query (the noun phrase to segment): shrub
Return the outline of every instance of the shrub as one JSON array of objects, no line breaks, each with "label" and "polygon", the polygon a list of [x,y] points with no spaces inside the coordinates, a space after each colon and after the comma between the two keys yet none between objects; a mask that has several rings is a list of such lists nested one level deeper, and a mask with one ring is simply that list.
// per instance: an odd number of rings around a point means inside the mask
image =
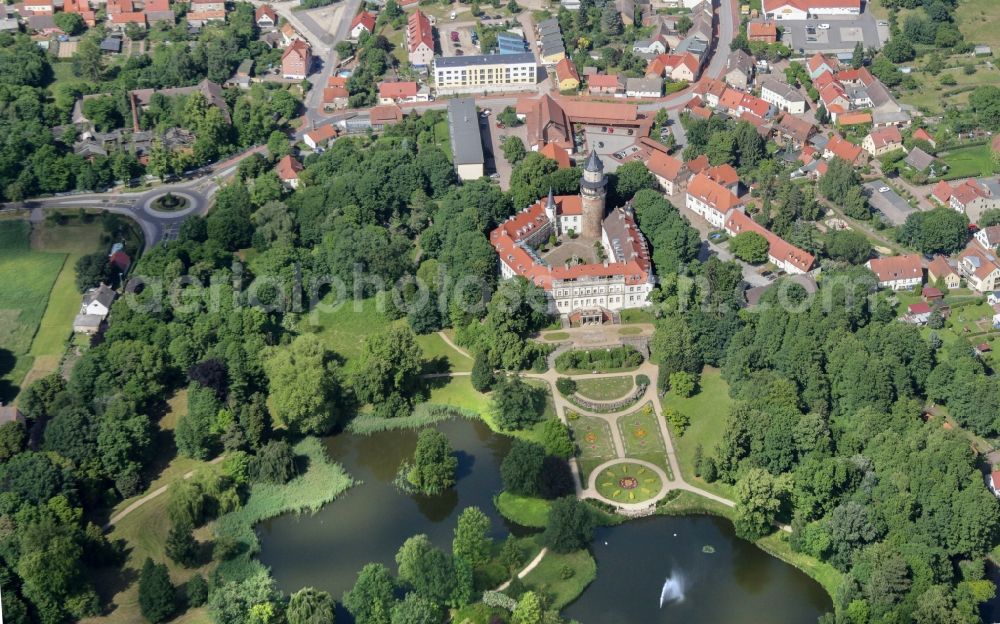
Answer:
[{"label": "shrub", "polygon": [[685,371],[679,371],[669,375],[669,387],[676,395],[683,398],[687,398],[693,395],[697,388],[698,380],[698,376]]},{"label": "shrub", "polygon": [[650,384],[650,380],[648,376],[644,374],[640,374],[635,377],[635,382],[637,386],[647,386]]},{"label": "shrub", "polygon": [[542,426],[542,443],[547,453],[554,456],[562,458],[568,458],[574,454],[575,450],[568,427],[558,420],[551,419],[544,422]]},{"label": "shrub", "polygon": [[574,379],[563,377],[559,377],[556,382],[556,386],[558,391],[565,396],[569,396],[573,394],[577,391],[577,385]]},{"label": "shrub", "polygon": [[556,368],[561,371],[572,370],[591,370],[608,371],[631,367],[639,366],[643,360],[641,353],[632,346],[622,346],[617,348],[588,350],[573,350],[562,353],[556,359]]},{"label": "shrub", "polygon": [[678,436],[682,436],[690,423],[689,417],[675,409],[669,408],[664,408],[664,416],[669,424],[674,428]]},{"label": "shrub", "polygon": [[594,515],[586,504],[578,500],[573,496],[567,496],[553,502],[551,507],[547,526],[543,534],[544,543],[553,551],[557,553],[566,553],[586,548],[593,538],[596,522]]}]

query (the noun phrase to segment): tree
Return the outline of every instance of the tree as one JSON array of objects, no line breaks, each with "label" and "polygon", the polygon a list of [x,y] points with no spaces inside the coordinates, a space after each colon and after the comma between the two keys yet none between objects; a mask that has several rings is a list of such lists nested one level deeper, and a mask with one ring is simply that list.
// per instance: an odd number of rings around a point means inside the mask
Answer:
[{"label": "tree", "polygon": [[396,582],[389,570],[383,564],[369,563],[364,566],[358,575],[358,579],[352,589],[345,593],[343,600],[344,605],[354,618],[357,624],[386,624],[389,620],[389,615],[396,602],[395,594],[397,586]]},{"label": "tree", "polygon": [[333,354],[315,334],[305,334],[296,338],[289,347],[276,349],[264,362],[264,368],[269,380],[271,404],[274,409],[274,417],[278,422],[297,432],[320,434],[327,432],[336,420],[335,405],[340,393],[339,369],[333,359]]},{"label": "tree", "polygon": [[504,157],[511,165],[515,165],[525,158],[527,151],[523,143],[519,137],[512,135],[508,135],[503,138],[501,142],[501,147]]},{"label": "tree", "polygon": [[781,507],[783,497],[789,492],[787,480],[775,478],[765,470],[758,468],[750,469],[737,483],[735,500],[736,504],[734,525],[738,536],[754,541],[768,534],[773,530],[772,525]]},{"label": "tree", "polygon": [[678,397],[687,398],[692,396],[697,387],[698,379],[696,375],[686,371],[678,371],[669,375],[669,387]]},{"label": "tree", "polygon": [[766,238],[762,235],[753,231],[746,231],[738,234],[730,240],[729,245],[730,249],[735,256],[746,262],[754,264],[759,264],[767,261],[768,256],[769,244]]},{"label": "tree", "polygon": [[192,526],[187,523],[174,523],[169,531],[165,544],[165,552],[170,559],[188,568],[194,567],[198,564],[199,552],[198,542],[194,539]]},{"label": "tree", "polygon": [[893,63],[899,64],[911,60],[915,57],[915,50],[912,44],[904,37],[900,35],[893,35],[882,50],[882,54]]},{"label": "tree", "polygon": [[541,497],[548,500],[553,500],[575,494],[576,488],[576,483],[569,465],[565,458],[549,455],[543,459],[541,471],[538,481],[538,492]]},{"label": "tree", "polygon": [[60,12],[53,15],[56,26],[66,34],[72,36],[80,34],[85,28],[86,24],[79,14],[73,13]]},{"label": "tree", "polygon": [[543,620],[543,610],[540,598],[534,591],[528,591],[521,596],[512,614],[511,619],[512,624],[542,624]]},{"label": "tree", "polygon": [[502,377],[494,384],[491,405],[491,411],[498,427],[506,431],[514,431],[528,428],[540,420],[544,407],[544,401],[537,389],[529,385],[516,375]]},{"label": "tree", "polygon": [[208,585],[204,577],[200,574],[195,574],[185,585],[185,595],[188,609],[193,609],[204,605],[208,598]]},{"label": "tree", "polygon": [[[619,204],[633,198],[637,192],[643,189],[652,189],[655,185],[655,180],[644,163],[639,160],[632,160],[620,166],[615,173],[613,190]],[[607,5],[614,10],[614,4]]]},{"label": "tree", "polygon": [[261,448],[257,454],[251,460],[249,466],[249,475],[251,480],[259,483],[284,484],[296,476],[298,472],[293,451],[290,445],[285,440],[271,440]]},{"label": "tree", "polygon": [[533,496],[538,493],[540,476],[545,456],[545,449],[539,445],[519,438],[515,438],[510,450],[501,464],[500,471],[504,489],[515,494],[527,496]]},{"label": "tree", "polygon": [[554,456],[565,459],[570,457],[575,453],[575,448],[568,427],[560,421],[556,419],[551,419],[543,421],[541,431],[541,442],[547,453]]},{"label": "tree", "polygon": [[453,542],[452,551],[454,557],[463,559],[474,567],[480,567],[488,562],[493,542],[489,536],[490,528],[490,520],[478,507],[468,507],[462,511],[458,519]]},{"label": "tree", "polygon": [[291,595],[286,613],[288,624],[334,624],[335,620],[334,602],[330,594],[310,587],[302,589]]},{"label": "tree", "polygon": [[872,245],[866,236],[851,230],[836,230],[827,235],[825,247],[827,255],[832,259],[857,264],[861,264],[868,260],[872,253]]},{"label": "tree", "polygon": [[819,104],[816,113],[816,119],[819,124],[824,125],[830,123],[830,116],[824,104]]},{"label": "tree", "polygon": [[473,388],[479,392],[487,392],[491,390],[496,379],[493,369],[484,353],[476,353],[470,378]]},{"label": "tree", "polygon": [[[0,425],[0,463],[6,462],[24,450],[27,440],[27,434],[24,424],[18,421],[12,421]],[[45,436],[48,438],[48,431]]]},{"label": "tree", "polygon": [[441,606],[437,603],[412,592],[406,595],[404,599],[392,608],[390,622],[392,624],[440,624],[443,620],[444,615]]},{"label": "tree", "polygon": [[859,69],[863,65],[864,61],[864,47],[862,42],[858,41],[855,46],[853,51],[852,56],[851,64],[854,69]]},{"label": "tree", "polygon": [[436,495],[454,486],[456,479],[455,475],[459,460],[454,456],[452,447],[446,435],[434,429],[422,429],[418,437],[417,444],[412,463],[404,463],[400,470],[408,485],[420,492],[429,495]]},{"label": "tree", "polygon": [[111,284],[115,273],[106,253],[101,251],[79,257],[75,265],[77,290],[82,293],[101,284]]},{"label": "tree", "polygon": [[928,254],[935,253],[950,254],[955,253],[964,247],[968,237],[968,219],[964,214],[944,207],[924,212],[920,211],[910,214],[896,236],[900,242]]},{"label": "tree", "polygon": [[593,539],[596,521],[588,506],[574,496],[567,496],[556,500],[551,504],[547,523],[543,536],[543,540],[547,547],[557,553],[567,553],[586,548]]},{"label": "tree", "polygon": [[175,610],[174,588],[170,581],[169,574],[166,565],[154,563],[151,558],[147,557],[140,572],[139,579],[138,598],[141,612],[146,619],[154,624],[165,621]]},{"label": "tree", "polygon": [[415,390],[423,362],[423,353],[412,331],[408,327],[394,326],[384,332],[370,336],[365,340],[358,365],[352,379],[355,391],[361,401],[369,403],[378,403],[384,401],[394,394],[405,397],[411,396]]},{"label": "tree", "polygon": [[398,567],[400,580],[412,587],[417,594],[438,603],[444,603],[449,599],[455,586],[455,572],[451,561],[444,551],[432,545],[427,535],[420,534],[406,540],[394,558]]}]

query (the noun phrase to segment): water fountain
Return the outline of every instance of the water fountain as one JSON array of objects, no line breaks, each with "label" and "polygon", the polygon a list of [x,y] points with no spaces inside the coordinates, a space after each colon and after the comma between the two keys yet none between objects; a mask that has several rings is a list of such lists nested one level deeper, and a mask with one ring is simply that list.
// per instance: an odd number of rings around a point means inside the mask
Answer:
[{"label": "water fountain", "polygon": [[672,602],[682,602],[684,598],[685,579],[680,573],[676,573],[667,577],[662,588],[660,598],[660,609],[664,604]]}]

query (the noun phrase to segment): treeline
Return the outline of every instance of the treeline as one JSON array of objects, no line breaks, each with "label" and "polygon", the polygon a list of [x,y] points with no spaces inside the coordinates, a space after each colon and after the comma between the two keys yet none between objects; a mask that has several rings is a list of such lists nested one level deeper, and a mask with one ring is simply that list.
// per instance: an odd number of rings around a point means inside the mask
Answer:
[{"label": "treeline", "polygon": [[[696,468],[702,478],[735,484],[737,533],[752,540],[774,531],[773,521],[792,524],[791,547],[828,563],[845,573],[845,582],[833,598],[838,608],[837,622],[917,622],[921,624],[977,621],[977,604],[993,596],[994,587],[984,576],[985,557],[998,539],[1000,505],[984,485],[979,463],[963,434],[943,427],[941,418],[925,418],[922,409],[927,399],[953,401],[956,418],[979,432],[995,432],[995,404],[995,390],[964,340],[942,351],[940,343],[930,345],[913,326],[899,323],[885,295],[873,295],[874,277],[862,268],[825,270],[819,297],[806,302],[804,290],[793,284],[787,295],[802,305],[800,312],[778,304],[775,293],[764,296],[772,304],[737,320],[719,359],[735,403],[719,445],[706,450]],[[696,370],[710,352],[698,346],[705,337],[676,315],[671,322],[661,322],[653,339],[653,352],[669,370]]]}]

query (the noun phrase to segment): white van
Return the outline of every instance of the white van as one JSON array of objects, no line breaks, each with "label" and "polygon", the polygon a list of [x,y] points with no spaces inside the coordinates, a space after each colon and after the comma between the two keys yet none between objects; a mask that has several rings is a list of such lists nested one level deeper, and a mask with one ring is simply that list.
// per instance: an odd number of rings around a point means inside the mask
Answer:
[{"label": "white van", "polygon": [[451,11],[450,15],[450,19],[454,21],[457,17],[457,15],[456,11]]}]

